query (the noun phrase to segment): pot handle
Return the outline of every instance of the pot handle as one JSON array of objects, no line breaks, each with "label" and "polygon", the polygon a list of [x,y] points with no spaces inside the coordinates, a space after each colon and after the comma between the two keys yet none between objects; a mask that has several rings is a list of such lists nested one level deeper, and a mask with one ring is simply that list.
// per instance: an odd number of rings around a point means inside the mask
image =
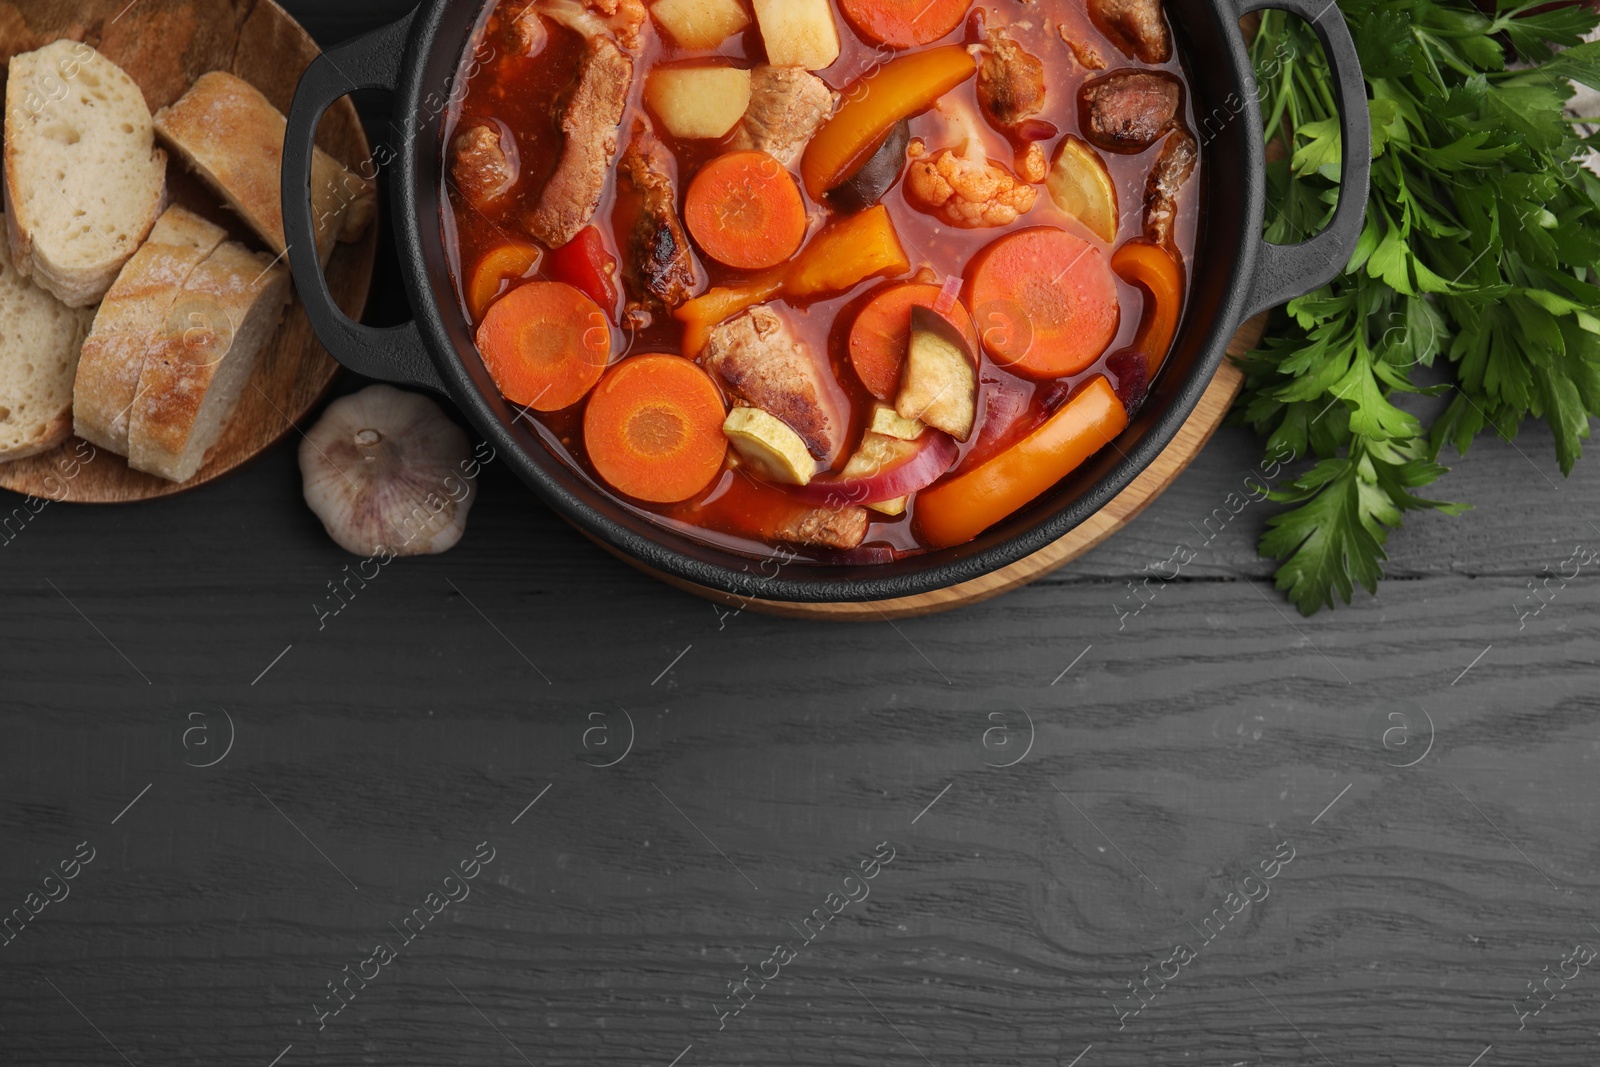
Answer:
[{"label": "pot handle", "polygon": [[301,76],[287,120],[281,176],[283,222],[293,278],[309,320],[320,341],[343,366],[362,375],[387,382],[445,392],[415,322],[383,329],[363,325],[349,318],[333,301],[316,249],[310,190],[315,134],[322,115],[335,101],[361,88],[394,88],[397,84],[415,9],[399,21],[318,55]]},{"label": "pot handle", "polygon": [[[1327,284],[1346,268],[1363,231],[1370,179],[1370,115],[1360,61],[1350,31],[1335,0],[1234,0],[1238,16],[1273,7],[1298,15],[1314,28],[1332,70],[1339,109],[1343,151],[1339,201],[1330,224],[1317,236],[1295,245],[1277,245],[1262,241],[1245,317],[1253,316]],[[1352,152],[1351,145],[1363,146]]]}]

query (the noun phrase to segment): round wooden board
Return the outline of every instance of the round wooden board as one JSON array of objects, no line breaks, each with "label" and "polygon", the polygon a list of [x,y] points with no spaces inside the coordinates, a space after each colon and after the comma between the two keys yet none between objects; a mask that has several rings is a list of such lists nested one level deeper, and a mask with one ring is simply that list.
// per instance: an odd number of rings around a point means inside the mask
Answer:
[{"label": "round wooden board", "polygon": [[[6,0],[0,0],[0,63],[62,37],[86,41],[122,67],[138,83],[152,112],[177,100],[201,73],[225,69],[256,86],[281,111],[287,113],[301,74],[319,52],[312,38],[272,0]],[[298,299],[292,299],[280,326],[267,345],[222,436],[195,477],[181,485],[130,469],[124,459],[73,437],[53,451],[0,466],[0,488],[63,502],[114,503],[152,499],[190,490],[225,475],[274,444],[311,410],[328,388],[339,367],[316,339]],[[378,224],[374,221],[358,243],[337,245],[326,271],[335,300],[349,314],[358,318],[365,306],[376,256]],[[225,228],[233,238],[258,251],[263,243],[169,152],[168,198]],[[329,110],[318,132],[319,146],[352,167],[369,157],[369,147],[353,104],[347,97]]]},{"label": "round wooden board", "polygon": [[[652,575],[688,592],[737,608],[790,618],[867,622],[934,614],[996,597],[1043,577],[1092,550],[1130,522],[1152,502],[1187,468],[1221,425],[1243,385],[1243,375],[1231,361],[1225,361],[1200,401],[1171,443],[1147,469],[1105,507],[1060,540],[1021,561],[976,580],[918,596],[874,602],[805,604],[740,598],[649,570]],[[1259,344],[1268,317],[1264,314],[1245,323],[1227,349],[1230,355],[1241,355]]]}]

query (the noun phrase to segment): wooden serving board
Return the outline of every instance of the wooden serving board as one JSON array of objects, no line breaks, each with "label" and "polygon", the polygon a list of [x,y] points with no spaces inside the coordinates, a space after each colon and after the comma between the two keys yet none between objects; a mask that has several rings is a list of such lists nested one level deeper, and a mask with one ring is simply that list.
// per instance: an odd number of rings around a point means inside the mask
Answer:
[{"label": "wooden serving board", "polygon": [[[803,619],[870,622],[935,614],[996,597],[1043,577],[1092,550],[1133,520],[1188,467],[1221,425],[1243,385],[1243,375],[1231,361],[1224,361],[1206,392],[1174,439],[1149,467],[1105,507],[1060,540],[1018,562],[973,581],[913,597],[858,603],[796,603],[741,598],[650,570],[653,575],[681,589],[718,602],[766,614]],[[1237,333],[1227,349],[1231,356],[1244,354],[1260,342],[1268,317],[1264,314],[1248,321]]]},{"label": "wooden serving board", "polygon": [[[309,35],[271,0],[0,0],[0,62],[63,37],[86,41],[124,69],[138,83],[152,112],[177,100],[200,74],[213,70],[228,70],[256,86],[280,111],[287,112],[301,74],[320,51]],[[196,476],[181,485],[130,469],[124,459],[73,437],[54,451],[0,466],[0,488],[63,502],[114,503],[153,499],[189,490],[227,474],[274,444],[311,410],[326,391],[339,367],[317,340],[297,298],[292,300],[276,333],[268,343],[221,438]],[[357,318],[365,307],[376,255],[379,223],[373,222],[358,243],[337,245],[326,271],[333,297],[347,313]],[[262,242],[169,152],[168,198],[227,229],[232,238],[260,251]],[[319,130],[318,144],[353,168],[371,155],[353,103],[347,97],[329,110]]]}]

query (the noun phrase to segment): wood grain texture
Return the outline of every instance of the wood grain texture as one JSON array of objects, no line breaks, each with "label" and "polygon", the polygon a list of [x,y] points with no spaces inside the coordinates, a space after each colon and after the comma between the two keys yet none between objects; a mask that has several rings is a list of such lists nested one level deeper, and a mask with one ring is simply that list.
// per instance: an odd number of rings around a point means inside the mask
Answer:
[{"label": "wood grain texture", "polygon": [[[141,87],[152,112],[175,101],[200,74],[217,69],[230,71],[257,87],[280,111],[287,112],[301,73],[319,51],[315,41],[272,0],[135,0],[98,0],[65,4],[55,0],[8,0],[0,5],[0,60],[66,36],[85,40],[127,71]],[[37,498],[74,503],[119,503],[173,495],[207,484],[235,470],[288,433],[324,396],[339,367],[318,342],[297,297],[262,354],[222,435],[197,475],[181,485],[130,468],[125,459],[73,437],[51,452],[0,467],[0,487]],[[337,246],[326,271],[337,304],[357,316],[366,305],[378,242],[377,224],[356,243]],[[259,249],[261,241],[169,152],[169,198],[228,230],[232,238]],[[353,105],[347,99],[330,109],[317,134],[320,146],[353,167],[369,157],[368,143]]]},{"label": "wood grain texture", "polygon": [[[1204,521],[1261,461],[1259,440],[1225,425],[1182,477],[1116,536],[1065,568],[1011,594],[940,616],[846,627],[728,612],[616,564],[540,505],[501,463],[487,467],[465,539],[449,556],[394,562],[336,610],[329,587],[355,567],[302,504],[294,449],[282,445],[206,491],[114,509],[42,507],[5,495],[0,529],[0,917],[85,840],[98,856],[0,955],[0,1064],[26,1066],[305,1067],[837,1065],[841,1067],[1230,1067],[1591,1065],[1600,980],[1591,967],[1520,1028],[1513,1006],[1581,940],[1600,949],[1600,797],[1600,590],[1591,567],[1520,623],[1515,608],[1580,544],[1600,547],[1600,477],[1592,461],[1562,480],[1545,430],[1479,443],[1437,491],[1477,506],[1463,518],[1414,517],[1389,542],[1391,582],[1348,608],[1303,620],[1276,595],[1254,545],[1272,505],[1256,504],[1207,533]],[[497,852],[478,880],[319,1032],[312,1005],[484,840]],[[1113,1004],[1145,974],[1285,840],[1296,858],[1123,1030]],[[717,1029],[728,982],[757,967],[880,841],[897,856],[747,1009]],[[405,13],[405,0],[301,1],[296,12],[333,42]],[[1131,589],[1183,542],[1200,553],[1136,615],[1118,616]],[[404,316],[397,285],[378,285],[379,315]]]},{"label": "wood grain texture", "polygon": [[[1526,637],[1485,609],[1517,584],[1440,578],[1311,622],[1290,622],[1244,581],[1176,588],[1120,634],[1106,605],[1115,583],[1040,584],[944,618],[846,628],[744,615],[731,618],[610,564],[572,534],[573,559],[469,550],[387,572],[319,630],[309,603],[347,557],[305,550],[303,530],[234,573],[220,554],[114,579],[121,556],[51,578],[128,657],[125,662],[43,581],[8,585],[15,613],[4,634],[11,766],[0,801],[7,853],[24,858],[0,884],[18,899],[64,847],[91,838],[105,858],[11,947],[0,995],[6,1046],[27,1063],[115,1062],[44,979],[49,978],[137,1063],[264,1064],[292,1043],[291,1063],[521,1063],[503,1036],[536,1063],[666,1064],[692,1043],[688,1064],[923,1062],[851,987],[852,981],[933,1063],[1067,1064],[1084,1046],[1102,1063],[1321,1063],[1277,1009],[1336,1062],[1462,1067],[1488,1044],[1573,1064],[1592,1043],[1594,994],[1581,982],[1519,1033],[1511,999],[1586,934],[1595,888],[1597,701],[1593,696],[1596,593],[1584,586]],[[483,839],[499,850],[489,874],[323,1031],[310,1004]],[[1264,902],[1243,914],[1158,1001],[1120,1032],[1112,1002],[1285,839],[1297,853]],[[883,839],[899,853],[871,888],[725,1031],[711,1007]],[[224,706],[239,734],[217,768],[183,731],[203,724],[222,742]],[[79,658],[71,678],[51,668],[52,648]],[[296,527],[259,509],[235,520]],[[109,821],[149,783],[153,788],[114,828]],[[1452,688],[1451,683],[1491,639],[1497,646]]]}]

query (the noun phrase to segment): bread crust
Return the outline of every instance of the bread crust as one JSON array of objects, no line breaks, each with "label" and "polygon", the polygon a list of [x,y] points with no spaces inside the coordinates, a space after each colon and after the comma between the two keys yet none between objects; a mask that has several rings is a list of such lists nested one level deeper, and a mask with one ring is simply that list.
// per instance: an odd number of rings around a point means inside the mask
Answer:
[{"label": "bread crust", "polygon": [[192,477],[221,433],[266,341],[274,332],[289,298],[288,270],[267,257],[230,242],[222,245],[191,274],[168,316],[162,339],[145,360],[129,425],[129,466],[179,483]]},{"label": "bread crust", "polygon": [[224,230],[176,205],[166,211],[153,229],[149,239],[131,258],[106,294],[84,344],[73,386],[73,425],[77,436],[123,456],[129,452],[129,418],[143,368],[151,349],[163,339],[168,313],[194,270],[224,241]]},{"label": "bread crust", "polygon": [[[215,71],[202,75],[180,100],[156,113],[154,120],[157,135],[259,235],[275,254],[286,254],[281,192],[282,149],[287,120],[254,86],[230,73]],[[313,153],[311,184],[312,211],[319,258],[325,265],[337,240],[355,241],[372,217],[375,195],[373,183],[355,174],[318,147]]]},{"label": "bread crust", "polygon": [[17,169],[14,164],[11,140],[6,138],[2,156],[4,164],[5,178],[3,185],[3,204],[5,215],[8,257],[10,262],[22,277],[29,277],[31,273],[31,240],[16,221],[16,214],[13,202],[13,182]]}]

